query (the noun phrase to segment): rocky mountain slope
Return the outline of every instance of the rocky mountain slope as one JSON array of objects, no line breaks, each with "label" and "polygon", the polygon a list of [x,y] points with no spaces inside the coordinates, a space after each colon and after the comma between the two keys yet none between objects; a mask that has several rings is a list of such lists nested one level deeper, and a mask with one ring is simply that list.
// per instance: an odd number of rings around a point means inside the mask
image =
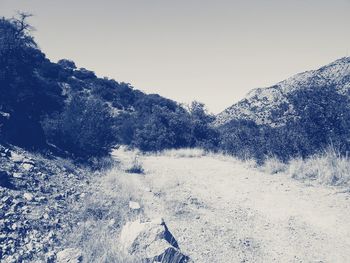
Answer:
[{"label": "rocky mountain slope", "polygon": [[349,95],[350,85],[350,57],[344,57],[316,70],[300,73],[292,77],[280,82],[273,86],[265,88],[257,88],[248,93],[247,97],[218,114],[215,123],[218,127],[233,120],[242,119],[255,121],[258,124],[267,124],[273,126],[280,126],[293,116],[293,107],[288,99],[288,95],[297,90],[308,89],[316,89],[324,87],[334,87],[340,94]]},{"label": "rocky mountain slope", "polygon": [[[114,164],[112,178],[106,170],[100,171],[93,171],[86,167],[80,166],[67,159],[31,153],[20,148],[9,145],[5,146],[0,145],[0,262],[8,263],[45,262],[49,263],[86,262],[138,262],[145,257],[150,259],[146,262],[181,263],[188,262],[189,258],[181,253],[178,243],[163,220],[152,220],[144,215],[144,209],[130,186],[133,175],[123,170],[129,170],[131,163],[122,162],[127,165],[123,168],[110,158],[108,164]],[[124,177],[125,181],[121,182],[119,177]]]},{"label": "rocky mountain slope", "polygon": [[15,147],[4,147],[0,145],[0,258],[0,262],[53,262],[66,233],[75,225],[75,216],[70,211],[69,206],[73,203],[78,203],[86,194],[88,183],[89,173],[78,167],[68,160],[57,158],[48,158],[41,155],[35,155]]}]

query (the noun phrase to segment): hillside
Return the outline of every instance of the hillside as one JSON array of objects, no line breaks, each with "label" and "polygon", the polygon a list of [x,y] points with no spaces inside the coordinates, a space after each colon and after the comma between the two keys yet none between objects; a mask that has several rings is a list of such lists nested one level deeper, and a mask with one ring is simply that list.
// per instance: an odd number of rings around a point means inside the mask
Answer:
[{"label": "hillside", "polygon": [[350,57],[344,57],[318,69],[301,73],[278,83],[273,86],[265,88],[258,88],[251,91],[244,99],[233,105],[217,115],[215,125],[219,126],[238,119],[252,120],[258,124],[266,124],[275,127],[285,124],[289,120],[295,118],[293,106],[288,97],[292,93],[297,91],[311,89],[315,90],[326,87],[331,87],[339,93],[344,95],[349,96],[350,82]]},{"label": "hillside", "polygon": [[33,150],[49,150],[61,154],[66,154],[85,159],[92,157],[100,157],[108,154],[113,146],[123,144],[139,148],[145,151],[161,150],[167,148],[189,147],[197,145],[215,137],[209,138],[213,132],[207,123],[212,122],[212,116],[207,115],[203,103],[194,103],[187,109],[175,101],[163,97],[157,94],[147,94],[133,88],[130,84],[96,76],[94,72],[84,68],[78,68],[73,61],[65,59],[60,60],[56,63],[49,60],[40,49],[31,34],[31,27],[26,20],[29,16],[20,13],[19,17],[8,19],[0,18],[0,143],[8,143]]}]

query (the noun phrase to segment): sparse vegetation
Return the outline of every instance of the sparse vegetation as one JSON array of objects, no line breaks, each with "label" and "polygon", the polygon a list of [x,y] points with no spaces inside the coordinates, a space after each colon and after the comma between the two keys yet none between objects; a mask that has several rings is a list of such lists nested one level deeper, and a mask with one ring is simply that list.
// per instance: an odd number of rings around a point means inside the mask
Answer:
[{"label": "sparse vegetation", "polygon": [[132,260],[136,260],[122,254],[118,242],[118,236],[122,227],[127,221],[134,220],[136,215],[129,210],[129,200],[134,199],[138,199],[137,192],[132,184],[128,179],[129,175],[124,173],[119,169],[114,168],[100,176],[94,176],[93,182],[91,182],[93,192],[89,193],[79,204],[72,204],[71,209],[74,213],[79,223],[68,236],[64,245],[67,247],[73,247],[78,248],[82,251],[84,262],[136,262]]},{"label": "sparse vegetation", "polygon": [[175,149],[170,150],[166,150],[162,152],[158,153],[163,156],[167,156],[177,158],[198,158],[206,155],[207,154],[206,151],[200,148],[182,148],[184,149],[180,149],[174,150]]}]

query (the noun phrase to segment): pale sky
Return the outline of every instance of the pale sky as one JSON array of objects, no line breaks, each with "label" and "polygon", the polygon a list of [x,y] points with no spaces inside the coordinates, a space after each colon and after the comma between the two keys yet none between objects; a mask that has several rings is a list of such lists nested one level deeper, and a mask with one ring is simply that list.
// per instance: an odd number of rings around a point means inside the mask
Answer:
[{"label": "pale sky", "polygon": [[73,59],[78,66],[93,70],[101,77],[106,76],[117,80],[131,83],[134,87],[148,93],[158,93],[163,96],[182,102],[197,100],[205,103],[211,112],[217,113],[244,97],[248,91],[254,88],[272,85],[296,73],[316,68],[350,54],[350,0],[176,0],[95,0],[0,0],[0,16],[10,17],[18,10],[29,12],[35,15],[30,21],[36,29],[34,33],[36,41],[49,58],[54,61],[63,58]]}]

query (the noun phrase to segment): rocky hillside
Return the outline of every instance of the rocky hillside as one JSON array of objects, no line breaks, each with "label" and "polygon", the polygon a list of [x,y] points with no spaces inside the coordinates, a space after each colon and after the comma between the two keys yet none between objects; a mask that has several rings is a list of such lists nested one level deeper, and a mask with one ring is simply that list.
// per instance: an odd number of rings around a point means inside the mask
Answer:
[{"label": "rocky hillside", "polygon": [[84,198],[89,182],[89,173],[85,170],[74,165],[71,161],[57,158],[35,155],[15,147],[5,147],[0,145],[0,252],[0,262],[53,262],[65,236],[76,223],[74,214],[70,213],[69,204],[77,203]]},{"label": "rocky hillside", "polygon": [[246,98],[233,105],[217,115],[215,123],[218,126],[225,124],[233,120],[242,119],[255,121],[258,124],[266,124],[273,127],[282,125],[288,120],[294,116],[294,109],[289,100],[288,96],[294,92],[306,89],[317,89],[325,87],[333,87],[339,93],[345,95],[349,95],[350,85],[350,57],[344,57],[316,70],[309,71],[298,74],[273,86],[265,88],[258,88],[251,91]]},{"label": "rocky hillside", "polygon": [[109,159],[109,164],[114,170],[96,171],[74,164],[71,160],[31,153],[20,148],[9,145],[5,146],[0,145],[0,262],[10,263],[43,262],[51,263],[84,262],[144,262],[183,263],[188,262],[189,257],[181,253],[179,245],[164,221],[154,214],[149,216],[142,204],[138,191],[133,191],[131,187],[134,175],[129,168],[134,165],[132,159],[128,164],[124,159],[123,166],[115,160]]}]

